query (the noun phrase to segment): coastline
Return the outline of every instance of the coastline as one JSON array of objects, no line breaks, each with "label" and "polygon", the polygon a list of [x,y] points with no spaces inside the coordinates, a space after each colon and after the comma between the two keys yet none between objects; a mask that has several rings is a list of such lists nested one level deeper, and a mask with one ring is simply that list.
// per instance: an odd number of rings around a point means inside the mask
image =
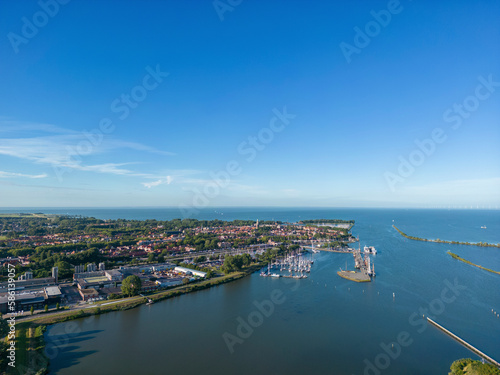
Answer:
[{"label": "coastline", "polygon": [[49,325],[51,325],[111,312],[123,311],[135,308],[141,305],[148,303],[148,298],[156,302],[164,300],[238,280],[250,275],[265,266],[265,263],[254,263],[241,271],[190,284],[179,286],[147,295],[146,298],[141,296],[130,297],[112,304],[106,301],[89,308],[58,313],[47,316],[41,314],[30,319],[25,319],[16,324],[17,335],[15,340],[22,345],[16,346],[17,359],[16,367],[12,368],[5,364],[5,368],[0,369],[4,374],[19,374],[21,370],[23,373],[41,375],[48,374],[50,363],[49,358],[44,354],[45,346],[45,341],[43,333]]}]

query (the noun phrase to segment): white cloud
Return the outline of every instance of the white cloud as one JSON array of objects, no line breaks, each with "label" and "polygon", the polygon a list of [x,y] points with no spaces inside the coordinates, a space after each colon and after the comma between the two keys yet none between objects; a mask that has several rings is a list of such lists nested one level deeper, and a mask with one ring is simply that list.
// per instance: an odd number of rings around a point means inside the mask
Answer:
[{"label": "white cloud", "polygon": [[17,173],[10,172],[0,171],[0,178],[11,178],[20,177],[36,179],[43,178],[47,177],[47,174],[31,175],[27,174]]},{"label": "white cloud", "polygon": [[174,179],[170,176],[166,176],[166,178],[160,179],[156,181],[150,182],[143,182],[142,185],[149,189],[160,185],[165,184],[169,185],[172,181]]},{"label": "white cloud", "polygon": [[[173,153],[156,149],[139,143],[120,140],[100,132],[76,131],[47,124],[39,124],[10,121],[0,121],[0,132],[9,133],[16,133],[16,137],[0,139],[0,154],[31,161],[37,163],[49,164],[58,167],[103,173],[122,175],[140,176],[144,177],[148,175],[131,171],[123,168],[117,168],[125,164],[106,163],[97,165],[85,165],[85,158],[91,155],[107,153],[116,149],[129,149],[162,155],[174,155]],[[38,132],[39,136],[32,136]]]}]

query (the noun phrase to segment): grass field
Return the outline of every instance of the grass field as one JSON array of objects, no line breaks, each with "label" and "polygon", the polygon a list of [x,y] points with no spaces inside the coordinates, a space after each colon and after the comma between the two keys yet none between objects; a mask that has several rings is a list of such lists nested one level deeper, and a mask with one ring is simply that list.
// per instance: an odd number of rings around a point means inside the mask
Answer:
[{"label": "grass field", "polygon": [[36,217],[41,218],[47,218],[52,217],[57,215],[48,214],[36,213],[0,213],[0,218],[32,218]]},{"label": "grass field", "polygon": [[28,339],[27,334],[28,328],[27,330],[28,324],[20,324],[15,328],[17,329],[16,336],[16,365],[24,364],[25,365],[27,364],[28,350]]}]

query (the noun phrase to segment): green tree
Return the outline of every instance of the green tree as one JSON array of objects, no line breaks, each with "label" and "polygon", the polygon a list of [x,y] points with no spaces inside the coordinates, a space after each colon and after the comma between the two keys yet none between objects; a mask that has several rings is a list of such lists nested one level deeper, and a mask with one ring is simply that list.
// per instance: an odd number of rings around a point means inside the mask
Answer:
[{"label": "green tree", "polygon": [[31,306],[30,312],[32,316],[34,312],[34,306]]},{"label": "green tree", "polygon": [[155,254],[151,252],[150,254],[149,252],[148,258],[148,262],[151,263],[155,261]]},{"label": "green tree", "polygon": [[46,312],[48,312],[48,305],[45,305],[44,310]]},{"label": "green tree", "polygon": [[56,310],[59,310],[60,309],[60,305],[58,302],[56,305]]},{"label": "green tree", "polygon": [[131,275],[129,276],[123,280],[121,288],[123,294],[125,295],[132,296],[137,294],[140,292],[142,285],[141,281],[139,277],[135,275]]},{"label": "green tree", "polygon": [[55,267],[58,267],[58,270],[59,278],[67,278],[72,277],[73,273],[73,266],[69,263],[65,261],[59,261],[54,264]]},{"label": "green tree", "polygon": [[112,300],[120,298],[120,296],[119,295],[114,293],[110,293],[108,297],[109,300]]},{"label": "green tree", "polygon": [[215,274],[213,270],[208,270],[206,274],[206,279],[209,279],[215,276]]},{"label": "green tree", "polygon": [[2,318],[0,318],[0,338],[1,338],[7,335],[9,331],[9,327],[10,328],[7,322],[7,320],[5,320]]},{"label": "green tree", "polygon": [[206,261],[206,256],[203,255],[196,257],[194,260],[195,263],[201,263]]}]

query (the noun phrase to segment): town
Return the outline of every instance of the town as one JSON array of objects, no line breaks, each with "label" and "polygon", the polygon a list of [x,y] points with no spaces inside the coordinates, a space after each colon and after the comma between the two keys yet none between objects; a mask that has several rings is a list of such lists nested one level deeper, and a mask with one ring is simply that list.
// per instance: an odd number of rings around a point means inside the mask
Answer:
[{"label": "town", "polygon": [[[271,221],[236,220],[231,222],[218,220],[202,221],[191,219],[163,221],[151,220],[101,220],[93,218],[34,214],[0,215],[0,313],[27,315],[62,309],[73,309],[105,300],[113,300],[136,294],[146,295],[155,291],[235,272],[247,265],[260,262],[264,265],[276,258],[291,252],[304,251],[313,244],[324,248],[345,249],[348,243],[357,240],[349,233],[355,221],[333,220],[306,220],[296,223],[286,223]],[[7,267],[15,267],[15,307],[8,304]],[[135,292],[131,293],[127,279],[135,278]]]}]

